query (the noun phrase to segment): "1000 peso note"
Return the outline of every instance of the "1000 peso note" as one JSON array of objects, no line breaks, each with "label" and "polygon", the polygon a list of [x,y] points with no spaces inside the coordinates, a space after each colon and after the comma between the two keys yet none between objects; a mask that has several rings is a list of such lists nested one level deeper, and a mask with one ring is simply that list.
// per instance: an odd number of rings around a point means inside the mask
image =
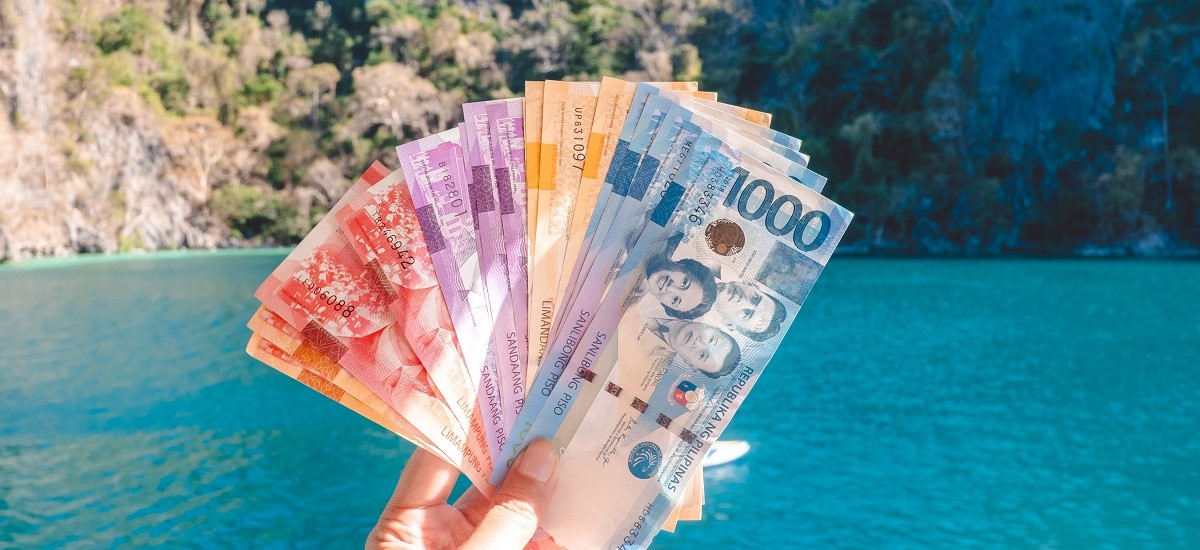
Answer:
[{"label": "1000 peso note", "polygon": [[[592,402],[573,401],[571,409],[587,411],[563,448],[561,480],[543,524],[559,543],[572,548],[646,547],[667,517],[710,444],[719,436],[773,354],[852,217],[846,210],[766,165],[721,142],[705,160],[695,156],[681,172],[686,179],[670,183],[645,230],[621,273],[629,284],[609,294],[592,324],[603,343],[600,354],[618,359],[601,374],[602,365],[579,365],[570,379],[581,386],[599,385]],[[699,307],[684,315],[663,303],[662,287],[685,275],[695,281],[684,295]],[[699,140],[712,141],[711,134],[701,134]]]},{"label": "1000 peso note", "polygon": [[[580,335],[586,331],[597,306],[622,264],[631,239],[637,237],[639,228],[645,223],[645,215],[661,195],[659,191],[678,169],[679,162],[666,163],[668,158],[681,158],[690,148],[699,127],[681,113],[694,114],[662,96],[680,94],[639,83],[628,119],[624,123],[622,132],[629,140],[622,138],[613,150],[621,154],[621,166],[608,174],[604,194],[608,196],[596,205],[588,230],[593,233],[584,258],[578,259],[572,293],[565,301],[566,307],[560,309],[548,354],[538,376],[531,384],[530,406],[518,418],[513,430],[516,447],[502,455],[500,462],[505,464],[515,451],[533,436],[550,434],[533,428],[545,404],[562,400],[563,390],[555,387],[562,372],[580,346]],[[660,130],[669,113],[676,113],[664,131]],[[679,154],[669,155],[673,147],[679,150]],[[684,134],[685,124],[691,132]]]},{"label": "1000 peso note", "polygon": [[[659,209],[659,200],[671,193],[673,182],[694,181],[711,156],[725,143],[714,134],[705,133],[695,122],[703,122],[696,114],[661,97],[651,96],[647,102],[644,118],[666,110],[663,128],[657,132],[638,168],[615,218],[623,221],[607,231],[597,249],[600,267],[586,273],[578,303],[569,310],[572,318],[578,320],[567,335],[552,348],[558,363],[555,367],[568,373],[586,361],[605,364],[586,344],[608,337],[603,328],[591,327],[593,320],[607,316],[598,310],[610,288],[623,288],[631,276],[624,263],[631,257],[634,242],[647,237],[643,230],[652,238],[662,230],[649,223],[647,217]],[[563,384],[560,377],[545,400],[551,407],[525,417],[533,419],[526,430],[524,422],[518,426],[523,437],[546,436],[569,437],[570,431],[564,431],[563,423],[570,427],[565,411],[570,410],[580,384],[574,378]],[[655,291],[662,301],[663,309],[678,317],[695,316],[705,307],[694,298],[698,276],[684,272],[678,279],[660,283]],[[825,178],[813,175],[803,168],[799,169],[797,181],[810,181],[809,186],[823,184]],[[752,145],[743,135],[731,134],[734,143]],[[759,150],[765,155],[776,157],[772,152]],[[618,272],[626,272],[625,278],[618,277]],[[780,162],[787,163],[786,159],[776,158]],[[743,150],[742,155],[753,158]],[[723,133],[723,128],[712,128]]]}]

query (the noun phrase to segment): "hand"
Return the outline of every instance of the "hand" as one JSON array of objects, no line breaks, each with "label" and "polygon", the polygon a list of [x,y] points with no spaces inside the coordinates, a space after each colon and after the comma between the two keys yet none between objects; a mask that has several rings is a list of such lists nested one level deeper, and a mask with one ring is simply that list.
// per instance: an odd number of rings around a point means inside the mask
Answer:
[{"label": "hand", "polygon": [[519,549],[524,547],[534,535],[556,483],[558,459],[556,451],[550,442],[540,438],[531,442],[514,463],[502,485],[497,489],[493,503],[472,486],[452,507],[446,502],[459,475],[458,469],[425,450],[418,449],[407,463],[394,493],[366,542],[366,549]]}]

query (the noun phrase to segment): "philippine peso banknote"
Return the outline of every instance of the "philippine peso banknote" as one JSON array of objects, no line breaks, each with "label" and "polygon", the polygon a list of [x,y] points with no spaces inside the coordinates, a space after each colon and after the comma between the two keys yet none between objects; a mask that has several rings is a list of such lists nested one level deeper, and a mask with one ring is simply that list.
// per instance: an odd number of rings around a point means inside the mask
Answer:
[{"label": "philippine peso banknote", "polygon": [[[534,254],[539,193],[540,176],[541,128],[545,81],[526,81],[523,117],[526,185],[526,218],[527,224],[526,241],[527,245],[526,258],[527,264],[525,269],[531,273]],[[526,310],[533,311],[531,300]],[[534,332],[530,331],[531,339]]]},{"label": "philippine peso banknote", "polygon": [[[374,183],[400,180],[399,172],[388,175],[383,165],[375,164],[317,225],[256,291],[256,297],[308,341],[314,342],[326,356],[337,362],[430,439],[436,441],[447,456],[455,449],[464,459],[459,462],[469,475],[478,476],[490,469],[490,456],[486,446],[473,447],[479,440],[468,436],[475,406],[453,396],[446,400],[430,382],[429,376],[395,319],[391,297],[376,274],[360,260],[336,222],[336,215]],[[289,346],[279,345],[291,354]]]},{"label": "philippine peso banknote", "polygon": [[[469,413],[469,432],[472,437],[489,432],[482,419],[484,413],[500,415],[498,404],[489,409],[489,397],[478,388],[497,387],[488,372],[478,367],[470,369],[463,358],[449,313],[407,184],[398,178],[388,178],[372,186],[336,213],[339,224],[362,261],[375,271],[388,287],[396,323],[444,397]],[[491,457],[500,449],[491,439],[503,438],[503,433],[489,433],[488,448]]]},{"label": "philippine peso banknote", "polygon": [[526,366],[518,347],[525,344],[523,339],[519,340],[512,304],[512,286],[506,261],[505,236],[502,229],[500,205],[502,196],[506,197],[511,209],[511,197],[507,186],[502,194],[494,178],[492,147],[492,122],[485,103],[463,104],[464,121],[460,131],[460,144],[464,152],[469,178],[467,198],[467,206],[474,224],[481,273],[488,311],[488,321],[491,325],[492,359],[498,367],[504,427],[511,426],[525,397],[524,382]]},{"label": "philippine peso banknote", "polygon": [[[765,139],[753,134],[745,135],[731,130],[721,121],[714,120],[682,107],[677,101],[692,100],[689,96],[662,89],[657,95],[648,95],[643,110],[642,128],[634,132],[643,135],[642,140],[649,140],[648,146],[635,140],[628,150],[638,152],[645,151],[629,184],[615,193],[614,201],[608,210],[600,207],[593,219],[600,236],[590,240],[588,253],[593,262],[585,267],[577,267],[576,285],[598,282],[606,285],[618,265],[606,257],[598,266],[593,261],[613,244],[612,237],[622,233],[612,230],[616,220],[637,219],[645,206],[634,202],[632,211],[622,208],[626,196],[632,193],[638,196],[653,195],[663,183],[663,177],[673,177],[673,172],[663,169],[671,149],[681,142],[690,143],[701,128],[729,141],[736,147],[818,190],[825,180],[821,177],[769,150]],[[740,112],[752,118],[759,118],[760,113],[730,106],[731,111]],[[667,131],[661,131],[653,124],[663,112]],[[560,310],[564,313],[574,311],[573,304],[569,302],[568,308]]]},{"label": "philippine peso banknote", "polygon": [[489,315],[480,270],[474,223],[467,202],[469,178],[460,141],[460,128],[455,128],[398,146],[397,152],[405,180],[410,189],[430,254],[467,363],[471,368],[485,363],[492,328],[488,320]]},{"label": "philippine peso banknote", "polygon": [[[639,167],[639,172],[648,168],[657,172],[648,182],[637,176],[623,205],[619,219],[646,219],[662,207],[659,202],[680,182],[695,181],[701,177],[698,173],[726,143],[712,134],[703,132],[684,111],[676,111],[682,115],[678,120],[668,120],[667,128],[656,136],[656,141],[674,141],[661,160],[647,155]],[[609,274],[595,268],[588,274],[589,280],[584,286],[590,293],[583,295],[576,314],[582,319],[613,318],[613,313],[605,314],[598,311],[595,304],[605,304],[608,288],[619,289],[630,283],[618,276],[618,272],[629,274],[627,262],[633,241],[643,238],[657,238],[655,231],[662,231],[652,223],[636,223],[612,227],[601,248],[601,258],[613,266]],[[572,379],[568,384],[557,383],[546,401],[555,407],[539,411],[528,432],[529,436],[549,436],[556,433],[559,438],[569,438],[574,426],[563,412],[571,409],[579,388],[578,382]],[[658,292],[664,309],[679,317],[692,316],[705,307],[695,299],[697,277],[684,275],[677,280],[664,280]],[[608,338],[604,323],[593,326],[593,322],[579,323],[576,338],[582,342],[594,342],[596,338]],[[565,370],[572,373],[578,366],[597,359],[586,354],[568,354],[565,346],[561,355]],[[739,155],[748,159],[759,160],[739,149]],[[823,184],[825,178],[801,178]],[[597,363],[601,365],[612,365],[611,360]],[[648,152],[656,150],[657,143]]]},{"label": "philippine peso banknote", "polygon": [[[687,158],[678,178],[669,184],[609,295],[605,297],[584,345],[598,344],[594,361],[580,361],[565,384],[598,387],[584,403],[577,391],[565,409],[585,411],[570,437],[558,433],[553,439],[563,447],[562,481],[552,501],[544,526],[560,544],[573,548],[645,547],[665,520],[708,447],[719,436],[773,354],[852,217],[849,212],[779,172],[722,142],[709,155]],[[713,143],[716,137],[702,133],[697,141]],[[597,364],[601,356],[616,360],[610,365]],[[668,301],[682,297],[687,302],[668,305]],[[678,307],[696,304],[685,313]],[[590,506],[579,496],[589,494]]]},{"label": "philippine peso banknote", "polygon": [[[344,348],[338,351],[336,359],[380,396],[397,391],[386,387],[384,380],[393,373],[424,371],[394,313],[397,296],[388,294],[374,271],[360,260],[345,232],[339,228],[336,217],[372,186],[401,180],[399,172],[391,173],[376,181],[375,177],[386,169],[376,164],[329,212],[257,290],[256,295],[264,305],[312,340],[327,336]],[[448,404],[460,427],[468,427],[475,405],[463,399],[451,399]],[[450,377],[461,373],[443,369],[438,379],[445,384],[445,395],[459,396],[461,380]],[[416,378],[406,378],[419,386]]]},{"label": "philippine peso banknote", "polygon": [[529,362],[539,364],[550,334],[551,325],[558,303],[559,282],[571,237],[570,233],[588,134],[596,105],[599,83],[547,81],[545,85],[542,112],[542,141],[538,190],[538,210],[530,279]]},{"label": "philippine peso banknote", "polygon": [[[624,126],[636,128],[629,132],[631,142],[622,148],[626,164],[636,167],[625,170],[626,175],[612,178],[613,184],[604,190],[611,195],[602,208],[598,206],[593,218],[596,233],[587,252],[592,258],[590,267],[579,269],[574,292],[567,308],[561,309],[557,332],[552,342],[544,374],[530,384],[536,393],[530,396],[530,406],[518,419],[513,431],[517,450],[531,437],[551,433],[532,429],[545,403],[561,400],[563,391],[554,387],[579,345],[578,337],[585,332],[598,304],[624,261],[632,239],[636,239],[638,225],[645,223],[645,215],[661,195],[662,187],[674,177],[684,155],[689,152],[702,126],[728,135],[740,144],[754,147],[753,139],[731,132],[659,95],[659,91],[643,85],[639,86],[642,109],[638,121],[627,120]],[[788,164],[788,169],[819,185],[824,183],[824,179],[759,147],[759,153],[775,158],[779,164]],[[658,131],[665,119],[669,122],[665,131]],[[505,463],[511,456],[502,454],[500,462]],[[667,163],[667,158],[675,158],[675,162]]]},{"label": "philippine peso banknote", "polygon": [[456,128],[399,146],[397,152],[416,211],[418,220],[468,369],[480,371],[479,393],[485,404],[483,415],[490,449],[493,457],[505,443],[509,425],[503,412],[504,395],[491,339],[494,326],[487,303],[481,272],[475,227],[468,200],[468,177],[460,140],[461,130]]},{"label": "philippine peso banknote", "polygon": [[[491,150],[493,173],[493,180],[497,186],[501,224],[505,253],[504,263],[510,285],[510,300],[514,321],[514,328],[518,344],[516,350],[518,362],[527,369],[528,361],[528,248],[525,230],[527,225],[527,205],[524,156],[523,115],[523,100],[518,98],[486,102],[487,114],[491,121]],[[523,377],[524,382],[530,379],[526,370]]]},{"label": "philippine peso banknote", "polygon": [[474,405],[479,386],[480,372],[467,367],[457,340],[406,182],[402,180],[397,172],[396,177],[390,177],[370,187],[334,213],[342,233],[360,259],[386,286],[395,328],[400,331],[429,373],[430,378],[442,394],[453,398],[456,407],[468,413]]}]

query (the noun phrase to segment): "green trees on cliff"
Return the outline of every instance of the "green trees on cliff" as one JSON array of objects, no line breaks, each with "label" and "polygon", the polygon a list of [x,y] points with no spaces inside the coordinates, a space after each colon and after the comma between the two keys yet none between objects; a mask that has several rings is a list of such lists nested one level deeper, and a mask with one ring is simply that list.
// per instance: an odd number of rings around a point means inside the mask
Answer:
[{"label": "green trees on cliff", "polygon": [[[358,170],[377,157],[390,163],[392,145],[454,125],[462,102],[521,94],[525,79],[593,79],[606,74],[646,80],[696,79],[723,99],[776,113],[775,127],[803,138],[814,167],[830,178],[829,194],[859,214],[850,240],[866,248],[889,251],[1067,253],[1091,246],[1145,251],[1200,242],[1200,7],[1184,1],[1082,2],[1075,0],[853,0],[820,2],[680,0],[477,2],[438,0],[138,0],[121,6],[62,0],[48,7],[31,0],[9,0],[0,13],[0,55],[14,60],[12,71],[0,68],[0,93],[11,115],[0,131],[20,143],[42,140],[54,170],[33,171],[29,145],[0,153],[0,167],[12,166],[19,197],[0,210],[11,247],[44,254],[56,239],[72,249],[112,249],[133,241],[151,248],[245,242],[294,243],[335,200]],[[61,233],[30,231],[38,208],[73,221]],[[19,17],[39,5],[45,12],[41,23]],[[39,31],[52,47],[32,50]]]}]

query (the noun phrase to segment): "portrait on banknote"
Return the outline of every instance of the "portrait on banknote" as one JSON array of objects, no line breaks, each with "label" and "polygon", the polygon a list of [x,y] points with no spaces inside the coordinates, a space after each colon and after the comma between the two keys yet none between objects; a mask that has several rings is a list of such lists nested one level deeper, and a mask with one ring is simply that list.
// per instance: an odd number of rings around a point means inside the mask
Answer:
[{"label": "portrait on banknote", "polygon": [[644,282],[648,296],[652,297],[661,306],[663,313],[671,318],[685,320],[694,319],[706,313],[712,308],[717,293],[716,280],[711,270],[699,261],[689,258],[675,260],[664,255],[655,257],[647,264]]},{"label": "portrait on banknote", "polygon": [[[716,220],[705,229],[705,239],[692,239],[680,250],[683,234],[677,234],[666,240],[662,253],[647,259],[645,275],[640,281],[641,288],[637,309],[645,321],[660,326],[659,332],[665,335],[675,333],[670,329],[679,325],[671,321],[698,321],[703,325],[724,329],[719,335],[706,328],[702,330],[716,339],[723,340],[735,331],[755,342],[763,342],[778,334],[787,314],[784,304],[763,283],[733,276],[733,270],[724,266],[724,260],[737,253],[724,242],[714,245],[710,229],[713,225],[736,226],[734,222],[727,220]],[[783,271],[763,269],[769,281],[795,283],[796,281],[780,281]]]}]

